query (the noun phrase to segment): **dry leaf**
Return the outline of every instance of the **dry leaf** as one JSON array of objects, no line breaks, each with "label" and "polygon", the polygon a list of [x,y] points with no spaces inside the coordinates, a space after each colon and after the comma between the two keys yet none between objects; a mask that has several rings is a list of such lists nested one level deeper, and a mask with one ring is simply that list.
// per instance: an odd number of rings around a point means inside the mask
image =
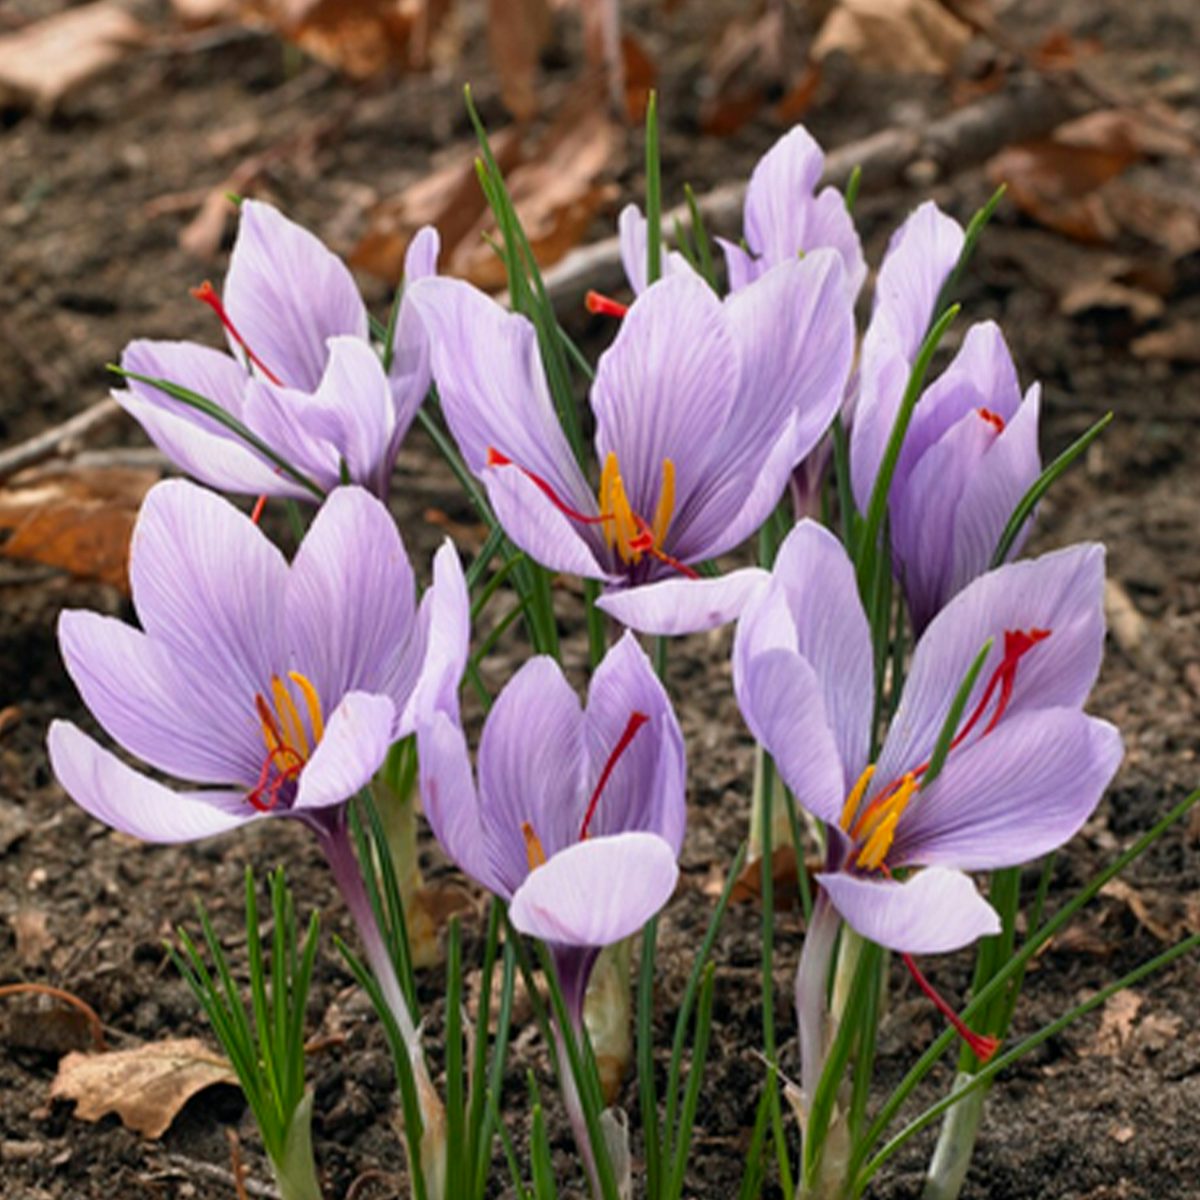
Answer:
[{"label": "dry leaf", "polygon": [[1144,1003],[1141,994],[1131,989],[1127,989],[1116,994],[1107,1001],[1102,1011],[1099,1029],[1086,1053],[1111,1056],[1120,1051],[1130,1039],[1138,1013]]},{"label": "dry leaf", "polygon": [[[394,284],[401,278],[406,250],[413,234],[424,225],[433,224],[440,234],[444,261],[469,232],[480,227],[486,205],[475,171],[477,148],[473,143],[456,154],[443,166],[402,193],[377,204],[368,215],[368,229],[349,257],[352,265]],[[521,159],[521,135],[511,126],[491,136],[491,147],[500,169],[507,174]]]},{"label": "dry leaf", "polygon": [[[507,181],[516,210],[539,266],[544,268],[556,262],[581,241],[601,205],[610,199],[615,189],[600,180],[610,168],[620,141],[619,130],[591,89],[585,89],[567,107],[537,147],[537,152],[513,171]],[[483,238],[483,233],[498,237],[489,212],[475,234],[470,232],[446,259],[450,273],[463,276],[482,288],[498,290],[506,284],[503,264]]]},{"label": "dry leaf", "polygon": [[844,52],[863,68],[906,74],[949,75],[970,36],[969,27],[935,0],[840,0],[822,25],[812,49],[812,58],[818,63],[835,51]]},{"label": "dry leaf", "polygon": [[55,939],[48,929],[48,913],[44,910],[32,908],[20,909],[10,917],[9,922],[15,936],[17,957],[23,966],[30,967],[36,966],[55,944]]},{"label": "dry leaf", "polygon": [[[791,908],[798,902],[799,895],[797,859],[794,848],[790,843],[774,847],[772,854],[773,897],[776,908]],[[762,896],[763,872],[763,859],[757,858],[744,866],[731,891],[731,900],[736,903],[756,901]]]},{"label": "dry leaf", "polygon": [[723,30],[708,64],[708,83],[712,93],[701,109],[700,124],[703,131],[711,136],[729,136],[755,117],[770,94],[778,92],[785,79],[784,49],[786,32],[783,9],[772,6],[756,16],[734,18]]},{"label": "dry leaf", "polygon": [[43,563],[65,569],[77,577],[97,580],[127,590],[127,564],[129,543],[136,515],[145,493],[161,477],[156,470],[131,468],[50,468],[24,472],[12,478],[0,491],[0,528],[13,531],[0,548],[0,554],[12,558]]},{"label": "dry leaf", "polygon": [[1138,923],[1154,937],[1165,944],[1173,944],[1183,937],[1200,931],[1200,895],[1194,893],[1182,894],[1149,888],[1135,888],[1124,880],[1114,879],[1102,887],[1101,894],[1126,904]]},{"label": "dry leaf", "polygon": [[1148,631],[1148,624],[1127,592],[1115,578],[1110,577],[1105,581],[1104,608],[1109,630],[1120,648],[1132,657],[1136,658],[1146,642]]},{"label": "dry leaf", "polygon": [[142,1045],[135,1049],[92,1055],[71,1052],[60,1063],[50,1094],[52,1099],[75,1100],[77,1118],[93,1122],[114,1111],[126,1126],[148,1138],[159,1138],[193,1095],[216,1084],[237,1086],[237,1078],[228,1062],[197,1039],[180,1039]]},{"label": "dry leaf", "polygon": [[536,86],[540,54],[547,42],[552,28],[551,15],[546,0],[487,0],[487,34],[490,58],[497,75],[501,99],[510,113],[520,122],[529,121],[537,112],[539,107]]},{"label": "dry leaf", "polygon": [[1169,325],[1164,329],[1145,334],[1132,342],[1131,349],[1135,356],[1144,359],[1163,359],[1179,363],[1200,364],[1200,320],[1180,320]]},{"label": "dry leaf", "polygon": [[190,28],[201,28],[236,19],[242,11],[241,0],[171,0],[171,7],[181,23]]},{"label": "dry leaf", "polygon": [[1110,109],[1098,110],[1067,122],[1055,131],[1054,138],[1059,144],[1110,151],[1123,151],[1133,157],[1184,157],[1193,154],[1197,146],[1176,114],[1164,105],[1150,102],[1140,109]]},{"label": "dry leaf", "polygon": [[122,60],[129,52],[149,39],[146,29],[123,8],[106,0],[76,8],[72,8],[0,38],[0,104],[17,107],[30,106],[42,112],[53,111],[68,95]]},{"label": "dry leaf", "polygon": [[651,92],[655,89],[658,77],[658,69],[655,62],[632,33],[623,33],[621,39],[622,80],[626,117],[633,125],[644,122]]}]

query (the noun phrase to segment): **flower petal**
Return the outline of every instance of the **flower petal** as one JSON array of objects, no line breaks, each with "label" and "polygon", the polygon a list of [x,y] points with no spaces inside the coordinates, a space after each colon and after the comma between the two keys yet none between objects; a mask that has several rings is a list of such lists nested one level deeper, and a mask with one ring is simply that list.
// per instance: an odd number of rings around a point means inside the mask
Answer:
[{"label": "flower petal", "polygon": [[[246,199],[241,206],[240,223],[223,292],[226,312],[246,344],[284,386],[308,392],[317,390],[325,370],[327,339],[341,334],[367,340],[368,316],[349,269],[319,239],[268,204]],[[242,352],[231,338],[235,356]]]},{"label": "flower petal", "polygon": [[398,530],[386,507],[368,492],[355,486],[336,489],[318,512],[295,557],[282,601],[290,667],[310,678],[323,705],[331,709],[350,690],[389,695],[398,714],[404,710],[416,681],[421,649],[416,634],[414,576]]},{"label": "flower petal", "polygon": [[259,814],[248,804],[242,791],[209,791],[175,792],[133,770],[71,723],[55,719],[50,726],[47,745],[52,769],[60,784],[78,805],[112,828],[149,842],[164,843],[184,842],[222,833],[259,818]]},{"label": "flower petal", "polygon": [[394,739],[396,711],[392,701],[386,696],[354,691],[343,696],[327,721],[324,735],[300,775],[294,808],[302,810],[326,807],[344,802],[368,784],[385,759]]},{"label": "flower petal", "polygon": [[984,937],[1001,932],[1000,916],[980,894],[969,877],[957,871],[932,866],[903,882],[862,878],[845,873],[818,874],[816,878],[847,922],[861,935],[885,947],[902,953],[921,954],[951,952]]},{"label": "flower petal", "polygon": [[[619,242],[622,265],[630,288],[637,296],[647,288],[648,258],[647,219],[636,204],[628,204],[622,210],[618,219]],[[662,257],[662,276],[682,271],[690,272],[691,268],[684,256],[677,251],[667,251],[665,246]]]},{"label": "flower petal", "polygon": [[533,325],[523,316],[508,313],[484,294],[463,281],[435,278],[418,281],[406,294],[424,323],[432,346],[432,366],[446,420],[469,468],[482,475],[491,447],[545,481],[565,503],[583,512],[597,513],[596,500],[568,445],[546,383]]},{"label": "flower petal", "polygon": [[1004,721],[1024,711],[1081,706],[1097,678],[1104,645],[1104,548],[1097,543],[1084,543],[1034,559],[1009,564],[980,577],[956,595],[932,621],[918,642],[900,703],[878,762],[877,779],[893,780],[927,760],[967,670],[989,638],[995,641],[965,710],[969,714],[981,700],[989,680],[1003,658],[1005,631],[1049,630],[1051,634],[1021,658]]},{"label": "flower petal", "polygon": [[113,618],[86,611],[65,611],[59,619],[59,642],[67,669],[89,709],[109,735],[123,747],[159,770],[199,783],[251,785],[258,775],[265,752],[254,713],[253,694],[239,698],[220,673],[207,670],[205,662],[155,640]]},{"label": "flower petal", "polygon": [[393,441],[389,456],[393,462],[404,437],[429,389],[432,376],[430,347],[424,324],[407,293],[407,288],[419,280],[435,276],[441,238],[433,226],[425,226],[415,235],[406,251],[404,275],[406,292],[400,301],[400,310],[397,316],[389,378],[395,415]]},{"label": "flower petal", "polygon": [[532,872],[513,896],[509,912],[514,926],[521,932],[553,944],[602,947],[622,940],[637,931],[669,901],[678,877],[678,867],[670,844],[653,834],[635,832],[594,839],[568,846]]},{"label": "flower petal", "polygon": [[[228,354],[210,347],[186,341],[166,341],[139,339],[128,344],[122,353],[121,366],[123,370],[163,380],[188,389],[211,401],[235,417],[241,413],[243,391],[249,377],[245,368]],[[227,437],[228,432],[197,410],[172,397],[158,388],[130,378],[127,383],[131,392],[151,404],[187,417],[203,428]]]},{"label": "flower petal", "polygon": [[719,300],[703,280],[690,272],[667,276],[648,288],[631,307],[612,346],[601,357],[592,391],[592,406],[596,415],[596,450],[601,463],[615,451],[630,506],[647,521],[653,520],[662,484],[664,458],[674,462],[675,511],[684,509],[692,492],[704,478],[738,395],[739,357]]},{"label": "flower petal", "polygon": [[686,758],[682,733],[666,692],[633,634],[627,632],[599,664],[590,684],[584,721],[589,797],[635,712],[648,718],[618,758],[602,789],[588,830],[590,837],[629,831],[655,832],[680,853],[686,824]]},{"label": "flower petal", "polygon": [[409,285],[419,279],[435,276],[437,271],[437,261],[440,251],[440,235],[435,226],[425,225],[414,234],[405,252],[404,271],[404,282]]},{"label": "flower petal", "polygon": [[943,771],[927,791],[919,792],[901,818],[888,860],[894,864],[945,864],[969,870],[998,868],[1029,862],[1068,841],[1092,813],[1124,757],[1121,739],[1115,727],[1069,707],[1028,712],[1003,720],[994,732],[950,755]]},{"label": "flower petal", "polygon": [[453,721],[457,721],[459,713],[458,692],[469,652],[470,634],[470,599],[465,577],[454,545],[448,538],[435,555],[433,565],[433,583],[422,599],[420,616],[421,634],[417,641],[423,644],[424,656],[408,707],[401,716],[398,736],[407,735],[420,714],[445,713]]},{"label": "flower petal", "polygon": [[483,827],[487,832],[487,851],[494,875],[512,894],[530,869],[522,825],[529,824],[548,857],[578,839],[586,798],[584,791],[585,751],[583,710],[555,661],[546,655],[530,659],[499,694],[488,715],[481,737],[477,765]]},{"label": "flower petal", "polygon": [[131,591],[140,622],[149,635],[205,669],[244,710],[255,732],[254,696],[268,684],[279,660],[281,606],[287,579],[287,565],[281,553],[252,521],[226,500],[185,480],[159,482],[146,496],[133,535],[130,554]]},{"label": "flower petal", "polygon": [[767,581],[768,573],[758,568],[744,568],[716,578],[686,579],[668,579],[631,588],[607,591],[596,603],[599,608],[624,625],[641,633],[664,636],[708,631],[737,618],[750,598]]}]

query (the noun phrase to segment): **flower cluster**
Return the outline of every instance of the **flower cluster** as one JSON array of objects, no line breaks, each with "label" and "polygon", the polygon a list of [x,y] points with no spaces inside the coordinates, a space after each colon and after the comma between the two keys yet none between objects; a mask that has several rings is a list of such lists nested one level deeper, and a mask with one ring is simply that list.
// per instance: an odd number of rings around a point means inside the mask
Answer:
[{"label": "flower cluster", "polygon": [[[268,817],[292,817],[314,830],[357,922],[381,992],[410,1052],[425,1139],[416,1162],[434,1196],[450,1171],[439,1102],[422,1064],[415,1014],[350,841],[348,807],[407,745],[427,823],[448,858],[502,903],[514,929],[544,944],[569,1028],[557,1028],[565,1094],[592,1184],[603,1195],[624,1161],[610,1120],[599,1148],[588,1080],[568,1080],[573,1039],[586,1045],[588,988],[603,951],[634,936],[672,899],[686,827],[686,745],[667,690],[633,631],[667,637],[735,621],[733,687],[747,726],[814,831],[823,860],[797,980],[804,1102],[811,1105],[827,1062],[839,932],[897,952],[982,1059],[995,1043],[972,1034],[918,972],[910,956],[952,951],[1000,933],[1010,920],[971,877],[1033,861],[1069,839],[1093,811],[1123,757],[1117,730],[1083,711],[1104,649],[1103,548],[1084,544],[1016,562],[1031,522],[1004,534],[1040,476],[1037,384],[1023,394],[1001,331],[989,321],[969,327],[950,363],[925,387],[918,362],[966,251],[963,227],[927,202],[894,235],[877,272],[871,318],[857,347],[854,309],[867,269],[845,196],[819,184],[825,158],[800,127],[770,149],[748,181],[742,240],[723,242],[727,290],[683,250],[648,257],[656,233],[633,205],[619,219],[631,301],[593,304],[621,321],[589,387],[594,456],[568,437],[535,314],[509,311],[470,285],[436,275],[437,235],[417,234],[389,323],[374,328],[347,268],[311,235],[262,202],[246,201],[222,296],[207,284],[196,292],[224,325],[229,354],[191,343],[136,341],[124,351],[122,404],[182,471],[217,491],[320,502],[290,562],[252,518],[196,482],[164,481],[147,496],[133,539],[129,574],[139,628],[88,612],[65,612],[58,631],[65,665],[97,723],[127,753],[188,785],[179,792],[137,771],[71,722],[55,721],[48,736],[53,771],[75,802],[112,827],[155,843],[207,837]],[[465,577],[453,546],[438,549],[423,596],[387,502],[399,446],[432,383],[458,470],[470,473],[504,575],[488,582],[486,554]],[[533,655],[493,698],[470,657],[472,612],[510,581],[529,628],[558,628],[545,571],[584,578],[593,644],[586,704],[552,654]],[[473,755],[459,695],[468,664],[487,710]],[[759,534],[761,563],[723,572],[718,562]],[[806,1130],[806,1179],[816,1168],[824,1126]],[[880,527],[863,520],[880,494],[887,504]]]}]

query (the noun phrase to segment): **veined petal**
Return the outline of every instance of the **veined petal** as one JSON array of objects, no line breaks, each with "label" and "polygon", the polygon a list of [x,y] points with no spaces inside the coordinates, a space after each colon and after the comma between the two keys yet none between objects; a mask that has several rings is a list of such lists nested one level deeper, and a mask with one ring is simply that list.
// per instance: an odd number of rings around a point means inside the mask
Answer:
[{"label": "veined petal", "polygon": [[112,828],[149,842],[164,843],[184,842],[222,833],[260,817],[240,791],[205,791],[175,792],[133,770],[68,721],[56,720],[51,723],[47,743],[52,770],[62,787],[81,808]]},{"label": "veined petal", "polygon": [[[245,425],[293,467],[306,475],[327,493],[341,484],[341,454],[318,417],[316,430],[309,428],[314,399],[312,394],[298,390],[278,387],[256,377],[247,383],[243,413]],[[305,499],[312,500],[312,495],[306,492]]]},{"label": "veined petal", "polygon": [[[628,204],[622,210],[618,219],[619,242],[622,264],[629,286],[635,295],[639,295],[647,288],[648,254],[647,219],[636,204]],[[664,276],[681,271],[690,272],[691,268],[684,256],[677,251],[667,251],[664,246],[662,258],[662,272]]]},{"label": "veined petal", "polygon": [[384,505],[360,487],[337,488],[319,510],[294,559],[285,592],[276,599],[282,606],[291,668],[310,678],[323,704],[332,708],[350,690],[390,695],[398,715],[406,706],[415,682],[419,656],[411,651],[415,629],[415,585],[412,570],[396,525]]},{"label": "veined petal", "polygon": [[[400,301],[400,310],[397,316],[389,378],[395,414],[393,440],[389,455],[393,462],[412,420],[429,390],[432,377],[430,345],[424,325],[406,292]],[[406,251],[404,277],[406,289],[418,280],[435,276],[441,238],[433,226],[425,226],[414,236]]]},{"label": "veined petal", "polygon": [[261,765],[264,751],[253,709],[253,692],[243,698],[202,660],[155,640],[116,619],[85,611],[66,611],[59,619],[59,641],[65,664],[85,703],[109,735],[126,749],[161,771],[200,783],[252,785]]},{"label": "veined petal", "polygon": [[686,824],[686,759],[682,733],[666,692],[633,634],[627,632],[602,660],[590,683],[584,721],[588,789],[596,788],[605,767],[636,712],[648,719],[621,753],[603,786],[589,829],[589,837],[639,830],[659,834],[679,854]]},{"label": "veined petal", "polygon": [[324,735],[300,775],[294,809],[309,809],[327,807],[344,802],[368,784],[376,771],[382,764],[394,739],[396,711],[392,701],[386,696],[354,691],[343,696],[327,720]]},{"label": "veined petal", "polygon": [[419,279],[437,275],[437,261],[440,251],[440,236],[437,229],[431,225],[425,225],[414,234],[405,252],[404,271],[405,284],[410,284]]},{"label": "veined petal", "polygon": [[925,630],[916,647],[901,701],[878,761],[878,779],[894,779],[928,759],[958,689],[971,664],[989,638],[995,641],[965,710],[971,713],[1003,657],[1005,631],[1050,630],[1050,634],[1021,658],[1004,721],[1022,712],[1061,707],[1080,707],[1096,680],[1102,656],[1105,629],[1103,608],[1104,550],[1100,544],[1083,543],[1033,559],[1009,564],[981,576],[952,598]]},{"label": "veined petal", "polygon": [[457,720],[441,710],[418,716],[416,730],[422,809],[435,836],[445,852],[463,871],[485,887],[507,899],[511,898],[511,891],[492,869],[487,850],[487,835],[483,826],[466,740]]},{"label": "veined petal", "polygon": [[[121,366],[123,370],[163,380],[191,390],[211,401],[235,417],[241,413],[243,391],[249,377],[245,368],[227,353],[202,345],[186,341],[166,341],[139,339],[128,344],[122,353]],[[185,416],[201,427],[225,437],[230,435],[209,418],[151,385],[129,378],[127,385],[132,393],[156,407]]]},{"label": "veined petal", "polygon": [[648,288],[631,307],[612,346],[600,357],[591,400],[596,416],[596,448],[600,462],[615,451],[631,507],[649,521],[658,503],[665,458],[674,462],[676,509],[681,512],[707,472],[709,462],[721,438],[738,393],[739,357],[719,300],[704,281],[690,272],[668,276]]},{"label": "veined petal", "polygon": [[718,237],[716,239],[724,255],[730,293],[736,292],[761,276],[767,267],[764,262],[757,260],[739,245],[724,238]]},{"label": "veined petal", "polygon": [[[969,480],[957,508],[953,544],[953,566],[950,579],[950,594],[954,594],[989,567],[1003,532],[1017,505],[1041,473],[1038,433],[1040,410],[1040,388],[1034,384],[1018,410],[992,444],[978,470]],[[1009,552],[1009,559],[1016,558],[1032,526],[1032,515],[1026,522]]]},{"label": "veined petal", "polygon": [[[613,582],[618,578],[604,568],[596,555],[602,540],[583,531],[595,528],[580,525],[562,513],[533,481],[513,466],[501,466],[485,469],[482,477],[498,521],[515,544],[537,562],[551,570]],[[591,506],[581,511],[589,512],[594,508],[594,499]]]},{"label": "veined petal", "polygon": [[634,934],[667,903],[673,893],[679,870],[670,844],[654,834],[632,832],[588,840],[563,849],[533,871],[514,894],[509,912],[514,926],[523,933],[558,945],[603,947]]},{"label": "veined petal", "polygon": [[939,864],[970,870],[1006,867],[1031,861],[1066,842],[1092,814],[1124,756],[1120,735],[1113,726],[1070,707],[1022,713],[1002,721],[992,734],[950,755],[943,771],[927,791],[918,792],[900,820],[889,859],[894,865]]},{"label": "veined petal", "polygon": [[223,498],[185,481],[172,479],[158,484],[147,493],[133,534],[130,555],[130,579],[134,603],[143,628],[154,639],[174,649],[190,662],[202,665],[229,695],[244,705],[252,730],[257,730],[253,705],[255,694],[267,684],[278,661],[280,607],[289,571],[281,553],[248,517]]},{"label": "veined petal", "polygon": [[477,761],[482,823],[487,834],[485,841],[494,875],[512,894],[530,870],[522,826],[528,823],[548,857],[577,840],[587,798],[584,794],[585,746],[583,710],[555,661],[546,655],[530,659],[499,694],[485,721]]},{"label": "veined petal", "polygon": [[737,618],[750,598],[768,579],[768,573],[758,568],[744,568],[716,578],[686,579],[668,579],[635,587],[606,591],[597,602],[597,606],[622,624],[641,633],[662,636],[708,631]]},{"label": "veined petal", "polygon": [[[267,203],[246,199],[241,206],[240,223],[223,292],[226,312],[246,344],[283,385],[311,393],[317,389],[325,370],[327,339],[341,334],[367,340],[369,319],[353,279],[345,264],[314,236]],[[242,350],[230,339],[235,356]]]},{"label": "veined petal", "polygon": [[469,652],[470,632],[470,598],[458,554],[448,538],[434,556],[432,585],[421,600],[421,626],[423,631],[424,657],[408,708],[401,720],[401,735],[406,734],[415,721],[436,712],[446,713],[452,721],[457,721],[459,713],[458,692]]},{"label": "veined petal", "polygon": [[957,871],[932,866],[903,882],[863,878],[844,873],[819,874],[815,877],[849,925],[861,935],[889,949],[910,954],[944,953],[958,949],[983,937],[1000,933],[1001,925],[998,914],[980,894],[969,877]]},{"label": "veined petal", "polygon": [[[470,469],[481,476],[491,447],[546,482],[563,502],[583,512],[596,513],[596,500],[568,445],[546,383],[533,325],[523,316],[508,313],[492,300],[465,282],[443,278],[420,279],[405,295],[426,326],[432,350],[432,366],[447,423]],[[517,467],[506,467],[508,474],[519,474]]]}]

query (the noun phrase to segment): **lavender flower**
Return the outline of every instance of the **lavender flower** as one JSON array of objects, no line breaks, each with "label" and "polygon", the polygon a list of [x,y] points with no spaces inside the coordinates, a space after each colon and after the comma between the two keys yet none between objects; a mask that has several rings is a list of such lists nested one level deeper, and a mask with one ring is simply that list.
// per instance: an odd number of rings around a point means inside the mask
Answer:
[{"label": "lavender flower", "polygon": [[755,578],[740,571],[721,579],[699,579],[693,565],[736,547],[759,527],[780,497],[793,466],[806,455],[834,416],[851,363],[853,330],[840,259],[830,250],[779,265],[722,303],[694,273],[678,272],[653,284],[632,304],[613,345],[601,359],[590,399],[596,419],[595,448],[601,466],[599,491],[594,493],[562,433],[539,360],[534,327],[461,281],[428,279],[413,289],[412,299],[431,335],[434,371],[447,421],[470,468],[483,479],[498,517],[513,540],[544,566],[604,581],[611,589],[600,605],[626,624],[651,632],[672,633],[709,627],[735,616]]},{"label": "lavender flower", "polygon": [[[752,600],[739,624],[734,654],[735,685],[741,710],[801,804],[830,828],[830,862],[818,880],[844,918],[865,937],[902,952],[929,953],[953,950],[1000,928],[996,914],[965,873],[1028,862],[1065,842],[1092,812],[1122,758],[1120,735],[1112,726],[1080,711],[1099,669],[1104,639],[1102,546],[1085,544],[992,571],[969,585],[938,614],[918,643],[899,707],[875,765],[868,762],[873,701],[872,645],[850,562],[836,539],[819,525],[802,521],[781,547],[769,585]],[[995,639],[941,773],[927,787],[921,782],[957,689],[987,639]],[[894,873],[916,867],[926,868],[902,880]]]},{"label": "lavender flower", "polygon": [[719,238],[725,257],[731,291],[740,290],[779,263],[829,247],[839,255],[844,268],[843,283],[848,303],[852,305],[867,274],[860,242],[842,193],[830,186],[815,194],[824,169],[824,152],[803,126],[797,125],[774,144],[756,165],[748,183],[744,205],[745,247]]},{"label": "lavender flower", "polygon": [[[311,234],[265,203],[248,200],[242,203],[240,227],[221,299],[208,283],[194,293],[213,308],[226,329],[231,355],[191,342],[136,340],[126,348],[120,364],[125,371],[186,387],[215,403],[322,488],[330,491],[347,477],[385,498],[398,449],[430,383],[428,341],[409,303],[403,300],[396,324],[391,369],[387,373],[370,343],[368,316],[348,268]],[[227,492],[313,499],[311,492],[279,470],[225,425],[142,380],[130,379],[128,389],[113,394],[166,455],[196,479]],[[419,232],[406,257],[406,278],[410,281],[435,273],[438,244],[435,230]]]}]

